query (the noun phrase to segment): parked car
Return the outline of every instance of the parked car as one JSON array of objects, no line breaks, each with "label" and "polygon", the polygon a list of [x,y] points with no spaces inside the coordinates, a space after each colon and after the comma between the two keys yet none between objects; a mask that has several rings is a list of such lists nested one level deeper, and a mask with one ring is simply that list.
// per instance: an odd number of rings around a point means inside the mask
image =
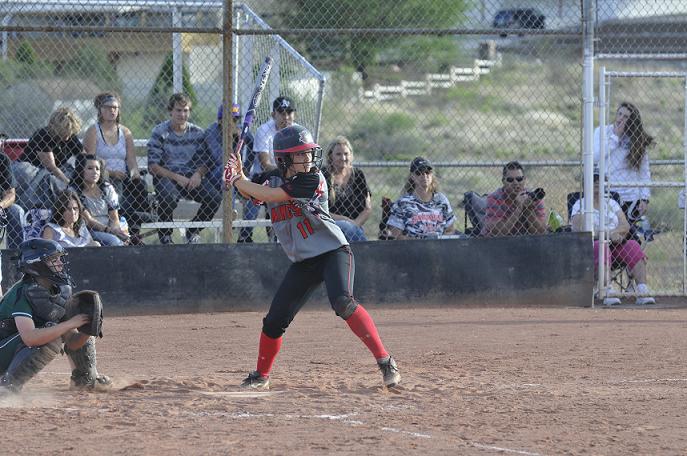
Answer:
[{"label": "parked car", "polygon": [[532,8],[527,8],[525,9],[510,9],[498,11],[493,20],[493,28],[516,29],[545,29],[545,16],[537,10]]}]

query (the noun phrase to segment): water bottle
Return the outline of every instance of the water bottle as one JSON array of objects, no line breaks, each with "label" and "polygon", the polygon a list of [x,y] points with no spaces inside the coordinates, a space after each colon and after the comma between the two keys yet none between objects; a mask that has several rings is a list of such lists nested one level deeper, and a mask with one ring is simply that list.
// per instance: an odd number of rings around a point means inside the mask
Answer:
[{"label": "water bottle", "polygon": [[650,223],[647,217],[643,215],[638,222],[640,230],[639,231],[643,234],[645,241],[649,242],[654,240],[654,233],[650,225]]},{"label": "water bottle", "polygon": [[127,238],[125,242],[128,242],[130,239],[130,235],[128,222],[124,216],[120,216],[120,227],[123,232],[127,234]]},{"label": "water bottle", "polygon": [[125,217],[124,216],[120,216],[119,220],[120,222],[120,228],[124,231],[128,233],[128,229],[129,229],[128,223]]}]

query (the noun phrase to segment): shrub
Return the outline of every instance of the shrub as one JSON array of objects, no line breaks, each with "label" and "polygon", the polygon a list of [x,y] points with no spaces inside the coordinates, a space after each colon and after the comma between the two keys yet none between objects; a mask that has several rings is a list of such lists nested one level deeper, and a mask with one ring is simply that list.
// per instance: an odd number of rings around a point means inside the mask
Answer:
[{"label": "shrub", "polygon": [[119,92],[121,91],[122,84],[115,67],[110,61],[109,57],[106,50],[100,46],[96,45],[85,46],[80,47],[75,56],[66,63],[61,69],[61,73],[66,76],[70,76],[76,78],[87,79],[103,90],[113,90]]},{"label": "shrub", "polygon": [[[150,129],[156,124],[168,117],[167,109],[167,105],[169,98],[173,93],[173,55],[171,51],[166,57],[163,63],[159,73],[147,97],[146,106],[143,118],[144,127]],[[182,90],[190,97],[194,108],[197,104],[197,96],[193,87],[190,81],[190,74],[185,63],[182,66]]]}]

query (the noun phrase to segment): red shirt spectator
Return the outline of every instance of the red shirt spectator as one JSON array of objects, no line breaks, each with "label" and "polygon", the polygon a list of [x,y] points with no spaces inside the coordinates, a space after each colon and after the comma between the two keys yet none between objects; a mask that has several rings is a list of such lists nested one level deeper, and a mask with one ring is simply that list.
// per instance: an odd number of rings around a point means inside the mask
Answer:
[{"label": "red shirt spectator", "polygon": [[544,234],[547,228],[546,215],[543,198],[525,188],[526,179],[521,165],[517,162],[510,162],[504,166],[502,180],[503,186],[488,196],[484,224],[481,235],[486,236],[513,236],[531,234]]}]

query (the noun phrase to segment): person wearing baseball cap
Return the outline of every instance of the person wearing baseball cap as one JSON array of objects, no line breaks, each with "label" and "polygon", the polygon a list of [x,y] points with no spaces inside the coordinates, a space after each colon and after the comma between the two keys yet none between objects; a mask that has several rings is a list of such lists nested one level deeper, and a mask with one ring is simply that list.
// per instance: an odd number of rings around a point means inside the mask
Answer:
[{"label": "person wearing baseball cap", "polygon": [[[220,103],[217,113],[217,121],[206,128],[205,133],[205,137],[201,149],[205,154],[209,155],[212,163],[212,168],[207,175],[212,185],[221,191],[224,189],[223,180],[224,156],[224,150],[222,146],[222,122],[224,115],[224,106]],[[231,107],[231,118],[230,130],[233,138],[232,151],[236,147],[239,135],[239,123],[242,116],[239,103],[233,103]],[[248,166],[252,165],[254,157],[252,146],[253,146],[253,137],[249,132],[246,138],[241,152],[244,165]]]},{"label": "person wearing baseball cap", "polygon": [[423,172],[424,173],[428,171],[431,172],[433,168],[430,162],[426,159],[422,157],[416,157],[411,163],[410,168],[410,172],[413,173]]},{"label": "person wearing baseball cap", "polygon": [[455,216],[448,198],[442,193],[438,191],[438,178],[433,172],[433,167],[430,161],[423,157],[418,156],[411,161],[409,174],[403,189],[403,196],[393,204],[387,224],[391,239],[401,239],[436,238],[441,235],[454,233]]},{"label": "person wearing baseball cap", "polygon": [[256,130],[255,139],[255,145],[254,149],[258,158],[258,162],[253,165],[251,176],[254,176],[262,172],[271,170],[276,168],[276,163],[273,154],[272,140],[277,131],[295,124],[295,118],[296,106],[293,100],[286,96],[280,96],[275,98],[272,104],[273,109],[271,115],[271,119],[263,124]]},{"label": "person wearing baseball cap", "polygon": [[[238,120],[242,117],[240,111],[240,106],[237,102],[232,104],[231,113],[232,119]],[[218,122],[222,122],[221,121],[223,117],[223,104],[220,104],[218,108],[217,117]]]},{"label": "person wearing baseball cap", "polygon": [[273,112],[280,112],[278,113],[289,112],[287,113],[293,112],[297,110],[294,102],[291,98],[283,96],[278,96],[273,102]]}]

